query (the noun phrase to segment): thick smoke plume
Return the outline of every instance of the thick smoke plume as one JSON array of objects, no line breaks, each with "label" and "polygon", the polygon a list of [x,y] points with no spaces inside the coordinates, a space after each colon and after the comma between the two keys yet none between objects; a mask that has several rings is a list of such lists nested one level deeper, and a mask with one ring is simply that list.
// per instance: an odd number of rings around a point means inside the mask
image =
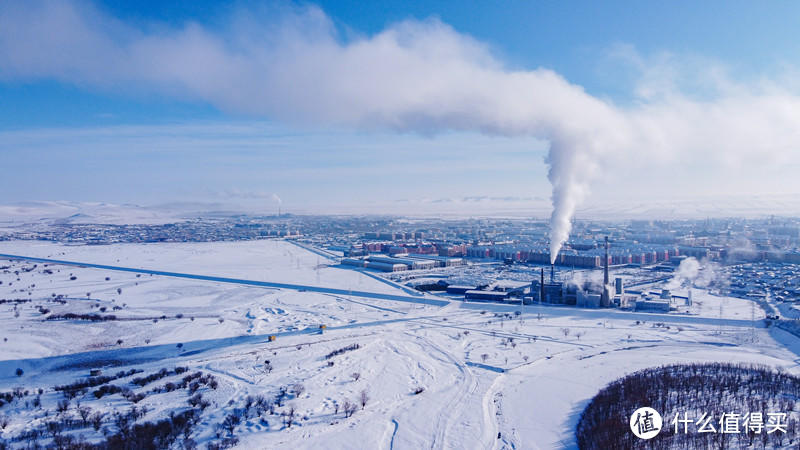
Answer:
[{"label": "thick smoke plume", "polygon": [[572,217],[588,193],[590,184],[605,173],[609,161],[641,160],[644,166],[675,160],[731,164],[753,161],[784,161],[800,144],[800,97],[772,82],[746,87],[727,83],[710,97],[698,101],[674,90],[636,89],[647,94],[625,108],[593,96],[549,69],[520,70],[506,67],[486,45],[436,20],[400,22],[370,36],[339,33],[328,17],[315,7],[289,11],[240,11],[232,15],[227,25],[210,27],[190,22],[181,25],[126,23],[82,2],[31,0],[0,3],[0,80],[54,80],[96,90],[130,93],[145,92],[204,102],[226,111],[302,125],[434,134],[450,131],[475,131],[493,135],[538,137],[551,142],[547,162],[552,185],[551,258],[555,258],[569,234]]},{"label": "thick smoke plume", "polygon": [[687,286],[691,287],[700,274],[701,264],[695,257],[690,257],[681,261],[679,265],[676,269],[673,278],[664,286],[668,289],[675,289]]},{"label": "thick smoke plume", "polygon": [[719,288],[727,288],[728,284],[728,279],[724,272],[717,263],[704,258],[699,260],[693,257],[689,257],[681,261],[676,269],[673,278],[664,286],[668,289],[691,288],[691,287],[706,288],[714,287]]}]

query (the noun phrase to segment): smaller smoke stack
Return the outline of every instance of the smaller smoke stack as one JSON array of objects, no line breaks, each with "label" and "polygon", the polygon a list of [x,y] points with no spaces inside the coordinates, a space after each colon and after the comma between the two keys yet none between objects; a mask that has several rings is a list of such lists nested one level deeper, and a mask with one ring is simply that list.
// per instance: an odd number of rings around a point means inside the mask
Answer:
[{"label": "smaller smoke stack", "polygon": [[554,281],[554,264],[551,264],[550,281],[552,284]]}]

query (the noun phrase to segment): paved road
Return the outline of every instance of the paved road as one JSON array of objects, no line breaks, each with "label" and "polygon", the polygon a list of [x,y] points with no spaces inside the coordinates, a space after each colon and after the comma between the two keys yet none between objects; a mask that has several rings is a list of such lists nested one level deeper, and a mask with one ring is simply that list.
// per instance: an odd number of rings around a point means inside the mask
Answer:
[{"label": "paved road", "polygon": [[435,306],[446,306],[451,302],[444,300],[440,300],[419,296],[388,294],[315,286],[231,278],[155,270],[88,263],[5,254],[0,254],[0,259],[25,260],[35,262],[66,265],[145,274],[227,283],[243,285],[315,292],[375,299],[417,303]]}]

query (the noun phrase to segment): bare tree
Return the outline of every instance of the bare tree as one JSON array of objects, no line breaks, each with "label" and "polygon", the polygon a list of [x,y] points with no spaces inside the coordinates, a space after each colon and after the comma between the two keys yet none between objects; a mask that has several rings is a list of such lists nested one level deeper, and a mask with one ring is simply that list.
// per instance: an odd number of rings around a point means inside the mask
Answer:
[{"label": "bare tree", "polygon": [[296,409],[294,405],[289,405],[289,410],[283,413],[284,423],[290,429],[294,421],[296,413]]},{"label": "bare tree", "polygon": [[103,418],[104,418],[103,414],[99,412],[95,412],[90,418],[89,420],[92,426],[95,431],[99,431],[100,427],[102,426]]},{"label": "bare tree", "polygon": [[568,328],[561,328],[560,330],[562,334],[563,334],[565,338],[569,336],[571,330]]},{"label": "bare tree", "polygon": [[230,434],[228,435],[233,435],[235,428],[240,424],[241,420],[239,416],[233,413],[226,416],[222,424],[223,428]]},{"label": "bare tree", "polygon": [[65,399],[63,399],[58,402],[57,407],[57,413],[62,414],[66,413],[69,408],[69,400]]},{"label": "bare tree", "polygon": [[489,356],[489,355],[485,353],[481,355],[482,362],[485,363],[487,360]]},{"label": "bare tree", "polygon": [[86,406],[78,406],[78,412],[81,418],[84,425],[88,425],[88,420],[91,413],[91,408]]},{"label": "bare tree", "polygon": [[359,372],[353,372],[351,375],[354,381],[358,381],[360,379],[361,375]]},{"label": "bare tree", "polygon": [[343,405],[345,416],[347,418],[351,417],[355,412],[357,408],[356,404],[351,402],[348,400],[346,400]]},{"label": "bare tree", "polygon": [[294,392],[296,397],[299,398],[305,391],[305,387],[303,384],[297,383],[292,388]]},{"label": "bare tree", "polygon": [[368,391],[365,389],[361,391],[360,396],[360,403],[363,411],[369,399]]}]

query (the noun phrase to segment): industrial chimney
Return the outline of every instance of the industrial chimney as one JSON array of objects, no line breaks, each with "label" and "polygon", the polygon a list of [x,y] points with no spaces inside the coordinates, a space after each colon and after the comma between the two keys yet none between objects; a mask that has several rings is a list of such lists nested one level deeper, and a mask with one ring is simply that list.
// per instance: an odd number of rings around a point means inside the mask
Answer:
[{"label": "industrial chimney", "polygon": [[609,290],[608,289],[609,281],[608,262],[609,256],[608,252],[609,248],[609,244],[608,235],[605,238],[605,255],[603,263],[604,267],[604,284],[602,289],[601,300],[601,306],[606,307],[610,306]]},{"label": "industrial chimney", "polygon": [[604,271],[604,285],[608,285],[609,283],[608,261],[609,255],[608,250],[609,252],[609,243],[608,236],[606,236],[605,239],[605,248]]}]

